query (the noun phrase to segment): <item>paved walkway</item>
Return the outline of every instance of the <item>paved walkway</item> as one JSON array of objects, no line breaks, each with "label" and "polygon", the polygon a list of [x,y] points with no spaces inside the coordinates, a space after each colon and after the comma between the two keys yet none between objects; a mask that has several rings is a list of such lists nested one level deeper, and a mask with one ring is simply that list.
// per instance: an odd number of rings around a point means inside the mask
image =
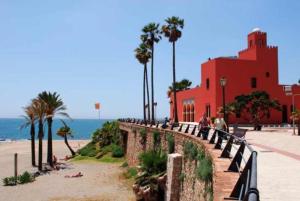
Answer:
[{"label": "paved walkway", "polygon": [[292,135],[292,130],[282,129],[264,129],[264,131],[260,132],[249,131],[246,137],[247,141],[252,144],[253,148],[258,152],[258,186],[260,191],[261,201],[295,201],[300,200],[300,136]]}]

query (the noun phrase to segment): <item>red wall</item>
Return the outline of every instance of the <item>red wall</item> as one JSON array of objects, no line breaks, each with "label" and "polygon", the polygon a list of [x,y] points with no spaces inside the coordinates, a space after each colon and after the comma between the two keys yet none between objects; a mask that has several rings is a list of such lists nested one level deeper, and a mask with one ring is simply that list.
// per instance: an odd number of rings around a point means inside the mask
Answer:
[{"label": "red wall", "polygon": [[[267,34],[263,32],[257,31],[258,32],[253,32],[248,35],[248,48],[239,52],[239,57],[221,57],[209,60],[201,65],[201,85],[195,88],[179,92],[177,94],[178,113],[179,121],[183,121],[184,103],[188,100],[193,100],[194,112],[194,121],[198,121],[206,110],[206,105],[210,105],[211,111],[211,116],[216,116],[218,108],[222,106],[222,89],[219,82],[220,78],[225,77],[227,81],[225,92],[226,103],[232,102],[236,96],[243,94],[248,94],[253,91],[262,90],[268,92],[272,99],[276,99],[283,105],[287,105],[288,115],[287,113],[288,119],[291,114],[292,96],[286,96],[283,90],[283,86],[278,83],[278,48],[276,47],[267,45]],[[272,111],[270,118],[265,118],[263,123],[282,123],[282,111]],[[229,119],[230,123],[250,123],[242,118],[236,118],[231,114]],[[300,94],[300,85],[293,85],[292,89],[294,94]],[[257,81],[257,88],[251,88],[251,77],[255,77]],[[295,97],[296,108],[300,108],[300,96]],[[173,116],[173,104],[171,104],[170,111],[171,119]],[[206,80],[209,79],[209,89],[206,88]],[[173,101],[171,95],[171,102]]]}]

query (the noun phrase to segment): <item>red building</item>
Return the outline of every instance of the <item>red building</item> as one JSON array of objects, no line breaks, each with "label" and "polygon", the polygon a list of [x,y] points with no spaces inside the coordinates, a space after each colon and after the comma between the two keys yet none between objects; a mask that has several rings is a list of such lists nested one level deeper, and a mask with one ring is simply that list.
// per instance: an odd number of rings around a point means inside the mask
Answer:
[{"label": "red building", "polygon": [[[179,121],[184,121],[186,122],[193,121],[197,122],[205,112],[211,117],[216,115],[217,112],[222,105],[222,88],[220,84],[220,80],[223,76],[227,81],[225,88],[225,99],[226,103],[232,102],[236,96],[243,94],[248,94],[254,91],[262,90],[268,92],[272,99],[277,99],[282,106],[282,111],[272,111],[270,116],[265,118],[263,123],[286,123],[290,122],[290,117],[292,110],[292,95],[287,96],[284,90],[284,85],[279,84],[278,75],[278,47],[267,45],[267,34],[255,28],[248,36],[248,47],[238,53],[238,56],[228,57],[221,57],[210,59],[201,65],[201,85],[194,88],[178,92],[177,95],[178,115]],[[229,123],[250,123],[242,118],[238,118],[233,115],[229,115]],[[291,86],[293,95],[300,94],[300,86],[295,84]],[[300,96],[295,96],[295,104],[296,108],[300,109]],[[173,119],[173,101],[171,97],[170,106],[170,115]]]}]

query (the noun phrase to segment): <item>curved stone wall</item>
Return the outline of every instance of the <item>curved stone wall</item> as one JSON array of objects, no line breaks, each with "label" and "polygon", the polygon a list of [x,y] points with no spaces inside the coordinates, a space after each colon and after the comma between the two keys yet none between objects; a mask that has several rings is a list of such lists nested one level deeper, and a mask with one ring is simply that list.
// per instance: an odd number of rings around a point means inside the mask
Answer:
[{"label": "curved stone wall", "polygon": [[[173,131],[168,129],[163,129],[151,127],[147,127],[136,124],[120,122],[120,128],[126,139],[127,144],[125,145],[126,149],[126,157],[129,165],[134,166],[138,165],[138,156],[142,151],[152,149],[153,147],[153,137],[152,133],[155,131],[159,131],[161,140],[161,145],[164,150],[168,150],[167,139],[167,134],[171,134],[174,136],[175,146],[175,153],[178,153],[184,156],[184,142],[190,141],[200,147],[204,148],[213,160],[213,195],[215,201],[219,201],[229,197],[230,193],[234,187],[239,175],[226,171],[231,161],[227,158],[220,158],[221,151],[217,149],[214,149],[214,145],[202,140],[194,135],[186,134],[182,132]],[[181,182],[180,189],[177,190],[180,192],[179,201],[202,201],[209,200],[209,196],[207,196],[205,183],[198,179],[196,177],[195,173],[196,163],[183,159],[182,166],[182,173],[184,174],[184,178]],[[147,133],[147,140],[144,146],[142,142],[143,140],[140,134],[140,129],[146,129]]]}]

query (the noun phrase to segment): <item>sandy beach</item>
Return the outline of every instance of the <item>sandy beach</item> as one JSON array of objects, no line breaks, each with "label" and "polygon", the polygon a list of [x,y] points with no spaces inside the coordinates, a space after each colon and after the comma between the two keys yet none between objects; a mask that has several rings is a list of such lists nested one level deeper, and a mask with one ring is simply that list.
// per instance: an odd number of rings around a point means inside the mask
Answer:
[{"label": "sandy beach", "polygon": [[[123,171],[119,164],[112,164],[89,161],[67,162],[60,160],[58,161],[66,163],[66,169],[58,171],[52,171],[51,173],[37,177],[33,183],[8,187],[2,185],[2,180],[0,187],[0,200],[7,201],[60,201],[64,200],[71,201],[127,201],[134,200],[134,196],[130,187],[121,176]],[[18,172],[21,173],[25,171],[33,172],[38,169],[31,167],[31,162],[30,141],[16,141],[12,142],[0,142],[0,176],[1,180],[5,177],[13,175],[14,153],[18,153]],[[53,144],[55,157],[56,155],[59,160],[70,154],[70,153],[63,141],[54,141]],[[76,150],[84,145],[89,141],[79,140],[70,140],[70,145]],[[65,178],[65,175],[72,175],[77,173],[82,172],[83,176],[79,178]],[[46,161],[46,141],[43,142],[44,161]],[[38,147],[36,142],[36,153]]]}]

